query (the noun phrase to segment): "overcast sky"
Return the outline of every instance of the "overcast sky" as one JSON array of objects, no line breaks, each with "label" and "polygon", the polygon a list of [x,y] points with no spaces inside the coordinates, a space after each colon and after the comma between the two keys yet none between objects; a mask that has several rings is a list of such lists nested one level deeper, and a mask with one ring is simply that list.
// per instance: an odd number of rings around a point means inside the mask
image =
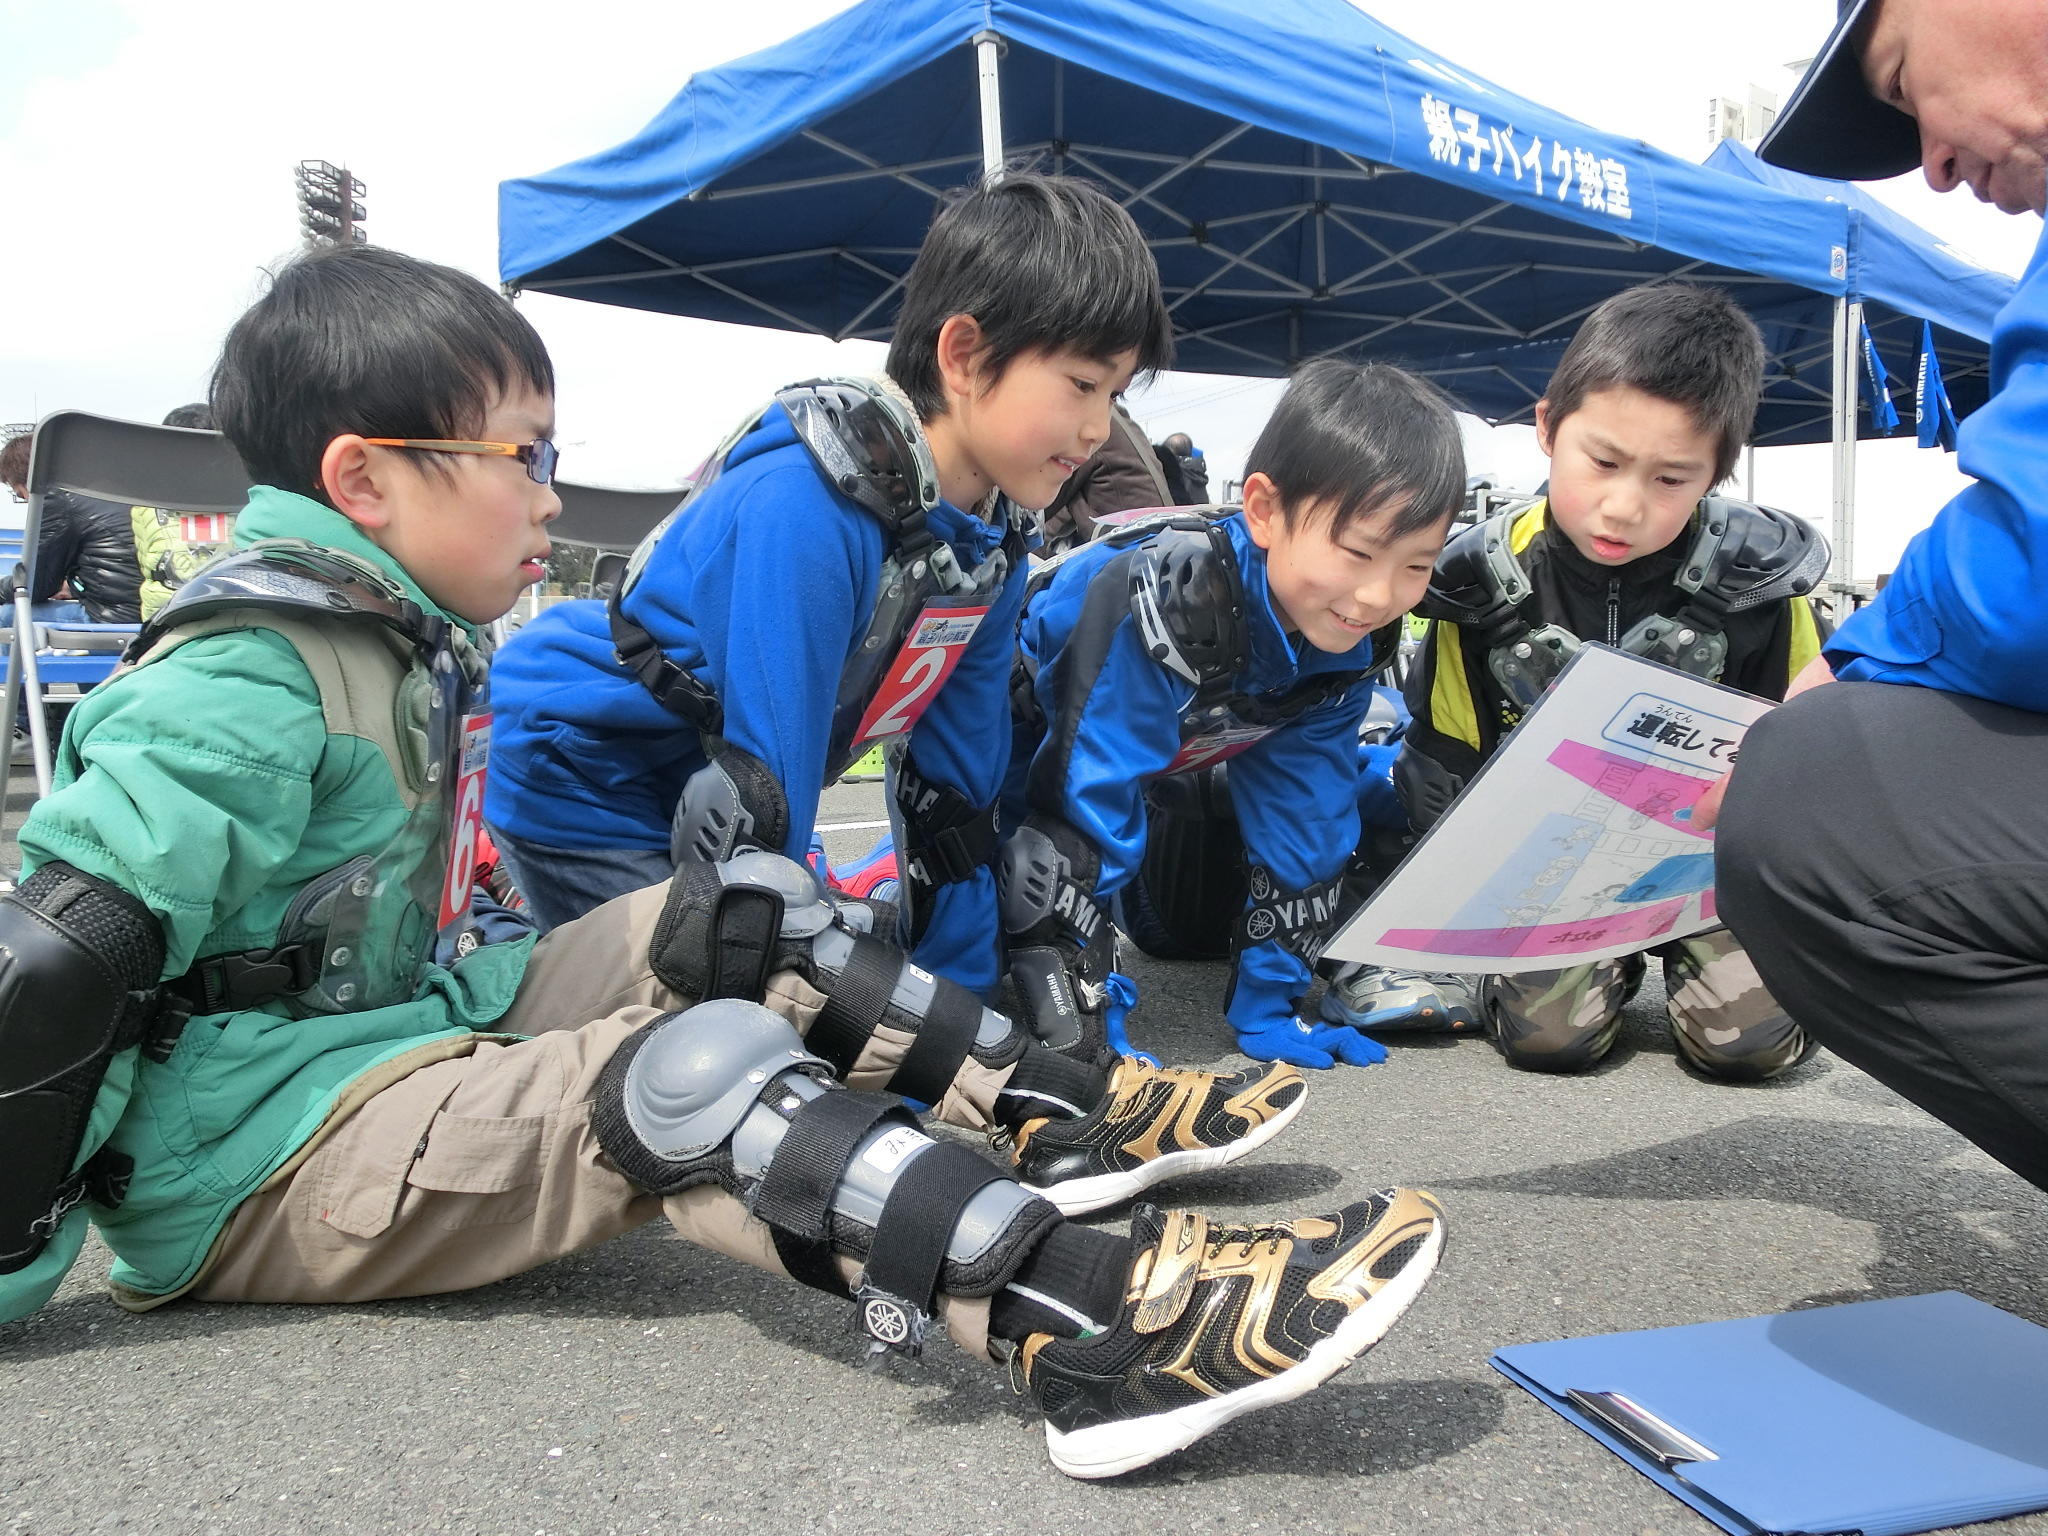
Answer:
[{"label": "overcast sky", "polygon": [[[844,0],[771,0],[744,7],[690,0],[582,0],[578,5],[357,0],[344,7],[211,0],[0,0],[8,86],[0,95],[0,304],[0,421],[25,422],[65,406],[148,420],[200,394],[222,332],[258,290],[263,268],[296,248],[292,170],[302,158],[345,163],[366,182],[373,239],[496,279],[496,183],[548,169],[626,139],[658,111],[693,72],[765,46],[844,8]],[[1784,65],[1813,51],[1835,15],[1833,0],[1720,0],[1710,7],[1608,0],[1371,0],[1364,9],[1470,70],[1598,126],[1700,159],[1709,96],[1791,86]],[[519,302],[551,346],[561,383],[559,434],[573,479],[622,484],[672,484],[728,427],[738,405],[805,374],[878,366],[879,347],[682,320],[533,294]],[[1857,567],[1874,575],[1960,483],[1947,456],[1892,442],[1861,450]],[[1172,375],[1131,402],[1154,437],[1186,429],[1211,455],[1217,481],[1235,472],[1279,386],[1212,376]],[[1996,269],[2019,271],[2041,226],[1928,192],[1911,178],[1877,189],[1905,212]],[[1758,456],[1757,495],[1826,521],[1827,449],[1772,449]],[[1530,486],[1542,470],[1525,430],[1477,428],[1472,466]]]}]

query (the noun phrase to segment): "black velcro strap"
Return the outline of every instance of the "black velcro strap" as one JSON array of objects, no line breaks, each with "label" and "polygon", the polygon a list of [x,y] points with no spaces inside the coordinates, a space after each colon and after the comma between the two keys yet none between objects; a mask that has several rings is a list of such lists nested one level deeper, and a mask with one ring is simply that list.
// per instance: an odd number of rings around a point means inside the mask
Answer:
[{"label": "black velcro strap", "polygon": [[915,1122],[896,1100],[881,1095],[832,1090],[804,1104],[789,1121],[788,1128],[772,1156],[751,1201],[754,1214],[769,1225],[809,1240],[827,1236],[827,1214],[856,1148],[878,1122],[892,1117],[915,1127]]},{"label": "black velcro strap", "polygon": [[805,1239],[771,1226],[770,1233],[778,1258],[793,1280],[807,1287],[843,1298],[850,1298],[852,1293],[839,1271],[830,1242],[820,1239]]},{"label": "black velcro strap", "polygon": [[842,1079],[852,1068],[883,1017],[907,959],[900,950],[869,935],[856,935],[847,963],[838,976],[831,981],[825,1005],[805,1036],[805,1044],[832,1065]]},{"label": "black velcro strap", "polygon": [[[903,1165],[884,1205],[855,1298],[870,1297],[902,1303],[927,1316],[932,1310],[950,1239],[965,1207],[979,1190],[1007,1176],[985,1158],[959,1143],[938,1142]],[[863,1324],[875,1331],[864,1309]]]},{"label": "black velcro strap", "polygon": [[765,998],[767,981],[786,907],[780,893],[762,886],[722,887],[714,903],[709,974],[701,1002],[717,998],[735,998],[758,1002]]},{"label": "black velcro strap", "polygon": [[919,776],[906,754],[896,762],[895,796],[903,818],[904,872],[928,888],[961,882],[992,863],[999,845],[996,804],[977,807],[967,796],[952,787]]},{"label": "black velcro strap", "polygon": [[977,998],[965,989],[941,980],[904,1058],[889,1082],[889,1092],[927,1104],[936,1104],[948,1090],[970,1052],[979,1031],[983,1009]]},{"label": "black velcro strap", "polygon": [[1282,890],[1264,865],[1252,865],[1249,879],[1250,899],[1235,933],[1236,949],[1274,941],[1312,966],[1337,925],[1342,892],[1342,872],[1312,886],[1295,890]]},{"label": "black velcro strap", "polygon": [[705,733],[718,735],[723,729],[723,708],[714,693],[697,677],[672,661],[646,629],[623,613],[622,594],[615,594],[608,603],[608,617],[616,655],[622,666],[632,673],[662,706]]}]

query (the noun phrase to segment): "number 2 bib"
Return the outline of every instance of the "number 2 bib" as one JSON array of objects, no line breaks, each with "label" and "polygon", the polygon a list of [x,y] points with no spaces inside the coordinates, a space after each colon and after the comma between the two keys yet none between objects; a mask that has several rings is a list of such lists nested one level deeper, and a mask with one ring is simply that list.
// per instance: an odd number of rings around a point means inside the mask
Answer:
[{"label": "number 2 bib", "polygon": [[983,604],[935,604],[924,609],[911,626],[900,649],[885,672],[854,733],[854,747],[862,751],[909,732],[955,668],[992,605]]}]

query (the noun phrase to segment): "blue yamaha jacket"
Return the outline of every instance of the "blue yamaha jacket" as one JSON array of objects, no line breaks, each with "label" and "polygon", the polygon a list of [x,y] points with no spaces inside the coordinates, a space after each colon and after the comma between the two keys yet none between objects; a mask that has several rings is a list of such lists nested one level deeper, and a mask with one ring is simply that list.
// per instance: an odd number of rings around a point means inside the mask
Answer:
[{"label": "blue yamaha jacket", "polygon": [[[1250,860],[1266,866],[1283,889],[1304,889],[1338,874],[1359,840],[1360,761],[1357,728],[1371,700],[1370,683],[1362,681],[1292,720],[1229,759],[1231,794]],[[1180,722],[1195,687],[1144,652],[1135,618],[1125,614],[1083,713],[1067,771],[1061,813],[1097,849],[1101,863],[1097,895],[1104,900],[1131,880],[1142,859],[1146,829],[1143,783],[1173,760],[1181,747]],[[1271,604],[1264,556],[1238,514],[1224,520],[1248,599],[1252,661],[1236,682],[1245,693],[1272,695],[1313,674],[1365,670],[1371,663],[1370,639],[1343,654],[1328,654],[1289,639]],[[1120,550],[1099,541],[1072,552],[1024,612],[1018,644],[1038,664],[1036,695],[1044,720],[1057,719],[1061,701],[1054,691],[1063,670],[1048,664],[1073,633],[1091,577]],[[1312,981],[1309,966],[1271,940],[1244,949],[1226,1013],[1239,1032],[1257,1032],[1289,1017]],[[1001,817],[1004,827],[1018,826],[1029,811],[1023,794],[1029,767],[1043,742],[1016,735]]]},{"label": "blue yamaha jacket", "polygon": [[1877,601],[1849,617],[1823,649],[1836,675],[1844,679],[1916,685],[1961,693],[2036,712],[2048,712],[2048,670],[2040,662],[2048,647],[2048,372],[2048,237],[2043,237],[2013,297],[1993,327],[1990,399],[1961,426],[1958,465],[1977,482],[1957,495],[1910,544]]},{"label": "blue yamaha jacket", "polygon": [[[837,680],[871,619],[887,542],[880,522],[824,482],[780,406],[732,451],[722,475],[665,531],[626,600],[627,611],[673,660],[713,688],[723,708],[726,738],[768,764],[789,802],[787,856],[801,860],[808,850],[822,787]],[[493,735],[486,818],[516,835],[558,847],[666,849],[681,787],[705,762],[697,730],[664,708],[617,660],[603,602],[577,601],[552,606],[508,640],[492,667]],[[1026,572],[1013,571],[958,664],[910,734],[908,749],[917,772],[985,806],[996,798],[1007,753],[1011,643]],[[940,891],[918,961],[981,994],[999,979],[990,938],[998,927],[992,873],[985,870]],[[1003,529],[942,502],[927,524],[970,569],[1000,545]]]}]

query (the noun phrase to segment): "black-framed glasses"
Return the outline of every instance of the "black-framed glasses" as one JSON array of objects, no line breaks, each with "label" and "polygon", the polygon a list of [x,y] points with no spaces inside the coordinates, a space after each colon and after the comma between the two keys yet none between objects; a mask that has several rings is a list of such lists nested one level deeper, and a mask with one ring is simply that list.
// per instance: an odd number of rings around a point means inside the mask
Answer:
[{"label": "black-framed glasses", "polygon": [[515,457],[525,466],[528,477],[538,484],[549,485],[555,477],[560,452],[552,441],[541,438],[522,444],[469,440],[438,440],[379,438],[363,438],[367,444],[425,451],[497,455]]}]

